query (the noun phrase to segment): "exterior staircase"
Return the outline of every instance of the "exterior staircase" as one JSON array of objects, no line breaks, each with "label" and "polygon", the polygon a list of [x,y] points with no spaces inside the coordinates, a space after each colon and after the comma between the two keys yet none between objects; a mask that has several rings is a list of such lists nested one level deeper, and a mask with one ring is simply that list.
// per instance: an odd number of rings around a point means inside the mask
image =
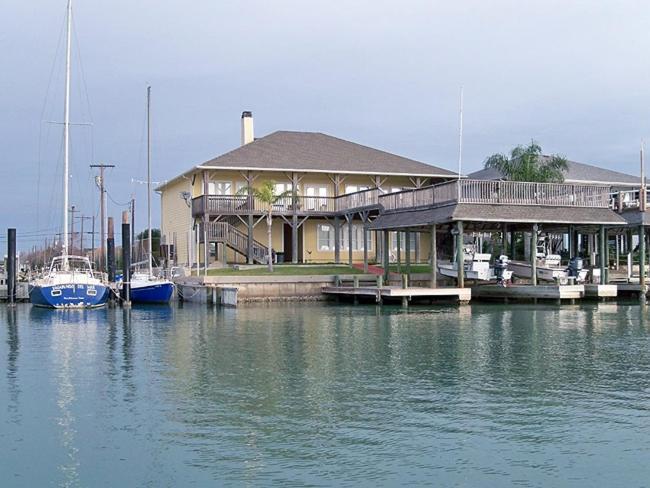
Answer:
[{"label": "exterior staircase", "polygon": [[[222,221],[218,222],[211,222],[207,224],[207,230],[208,240],[211,242],[223,243],[236,252],[247,257],[248,247],[248,236],[246,232],[241,231],[228,221]],[[268,251],[266,246],[258,241],[253,240],[252,245],[252,253],[253,261],[258,264],[267,264]]]}]

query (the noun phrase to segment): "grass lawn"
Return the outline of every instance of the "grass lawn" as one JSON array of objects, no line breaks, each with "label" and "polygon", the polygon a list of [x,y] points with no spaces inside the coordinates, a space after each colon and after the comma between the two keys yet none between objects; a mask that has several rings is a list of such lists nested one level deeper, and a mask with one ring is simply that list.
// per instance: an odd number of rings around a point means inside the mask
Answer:
[{"label": "grass lawn", "polygon": [[[428,264],[411,264],[410,269],[412,273],[431,273],[431,266]],[[397,264],[391,264],[388,269],[392,272],[398,272]],[[401,265],[401,272],[404,273],[407,271],[407,267],[403,262]]]},{"label": "grass lawn", "polygon": [[237,270],[230,268],[208,270],[208,276],[267,276],[271,275],[276,276],[294,276],[317,275],[331,275],[354,274],[363,274],[363,271],[355,268],[344,266],[321,266],[279,265],[275,265],[273,273],[269,273],[268,268],[261,268]]}]

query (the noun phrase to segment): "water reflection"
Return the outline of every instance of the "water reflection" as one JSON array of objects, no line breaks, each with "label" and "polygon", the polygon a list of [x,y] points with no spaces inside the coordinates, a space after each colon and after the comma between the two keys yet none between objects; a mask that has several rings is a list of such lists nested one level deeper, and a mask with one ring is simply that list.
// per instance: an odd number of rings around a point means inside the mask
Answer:
[{"label": "water reflection", "polygon": [[[211,309],[197,306],[121,309],[63,314],[40,311],[5,316],[8,404],[16,417],[24,412],[22,381],[52,383],[56,403],[50,412],[46,388],[41,398],[46,421],[56,419],[57,446],[48,456],[58,458],[60,484],[93,485],[104,474],[117,484],[315,484],[429,484],[433,478],[442,484],[507,485],[534,479],[542,486],[568,479],[577,484],[641,484],[637,460],[650,441],[650,332],[646,326],[647,309],[618,302],[574,306],[492,305],[424,308],[327,306],[319,304],[261,305],[231,309]],[[607,455],[617,467],[603,474],[598,460]],[[47,430],[28,417],[21,418],[26,429]],[[43,368],[19,367],[24,355]]]}]

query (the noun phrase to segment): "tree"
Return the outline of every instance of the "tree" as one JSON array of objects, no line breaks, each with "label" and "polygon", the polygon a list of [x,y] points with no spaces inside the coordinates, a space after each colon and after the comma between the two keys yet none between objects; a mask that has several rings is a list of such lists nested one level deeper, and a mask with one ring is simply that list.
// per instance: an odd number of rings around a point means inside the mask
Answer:
[{"label": "tree", "polygon": [[259,188],[249,187],[243,187],[237,194],[249,195],[258,200],[264,207],[262,211],[266,217],[267,229],[267,259],[269,272],[273,272],[272,243],[272,215],[274,206],[283,199],[292,194],[292,190],[288,190],[277,194],[276,186],[274,181],[265,181]]},{"label": "tree", "polygon": [[509,156],[502,154],[494,154],[486,159],[484,167],[498,170],[503,177],[511,181],[517,181],[547,183],[562,183],[564,180],[564,175],[568,168],[568,164],[566,158],[558,155],[544,156],[540,145],[533,141],[527,146],[520,145],[512,149]]}]

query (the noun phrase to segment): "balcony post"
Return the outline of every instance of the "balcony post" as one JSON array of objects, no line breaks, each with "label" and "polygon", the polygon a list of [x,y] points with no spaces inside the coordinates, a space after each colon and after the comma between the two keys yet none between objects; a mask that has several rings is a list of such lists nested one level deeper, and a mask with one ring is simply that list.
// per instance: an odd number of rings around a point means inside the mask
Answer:
[{"label": "balcony post", "polygon": [[463,237],[463,222],[458,220],[456,227],[457,234],[456,237],[456,244],[457,286],[460,288],[464,288],[464,255],[463,244],[464,246]]},{"label": "balcony post", "polygon": [[431,257],[431,287],[436,289],[437,283],[437,233],[436,224],[431,225],[431,241],[430,245],[431,249],[430,251]]},{"label": "balcony post", "polygon": [[410,275],[411,271],[411,232],[407,230],[406,232],[405,230],[405,258],[406,272],[409,276]]},{"label": "balcony post", "polygon": [[643,225],[640,225],[638,229],[639,243],[639,283],[642,289],[640,294],[645,294],[644,288],[646,284],[645,263],[646,263],[645,234],[645,229]]},{"label": "balcony post", "polygon": [[253,249],[254,233],[253,200],[252,181],[251,172],[247,171],[246,175],[247,189],[247,213],[248,211],[247,220],[247,261],[249,265],[254,263]]},{"label": "balcony post", "polygon": [[367,223],[364,222],[363,227],[363,253],[364,251],[363,260],[364,272],[367,273],[368,271],[368,234]]},{"label": "balcony post", "polygon": [[384,229],[383,234],[383,257],[384,279],[384,283],[388,286],[389,282],[389,278],[390,274],[389,275],[390,257],[389,251],[390,241],[390,232]]},{"label": "balcony post", "polygon": [[531,274],[531,283],[533,286],[537,286],[537,246],[538,228],[538,224],[533,224],[532,229],[530,241],[530,252]]},{"label": "balcony post", "polygon": [[348,263],[351,267],[353,263],[353,247],[352,243],[353,237],[353,222],[354,214],[350,214],[347,219],[348,225]]},{"label": "balcony post", "polygon": [[401,233],[398,229],[396,232],[396,242],[397,246],[396,253],[396,257],[397,271],[400,275],[401,273]]},{"label": "balcony post", "polygon": [[291,226],[292,230],[292,264],[298,264],[298,222],[297,209],[298,205],[297,190],[297,175],[294,173],[292,173],[291,182],[292,180],[292,222]]},{"label": "balcony post", "polygon": [[604,225],[600,225],[599,234],[599,248],[600,280],[600,284],[603,285],[607,283],[607,278],[606,274],[607,270],[607,261],[606,263],[607,255],[606,249],[607,245],[607,233]]},{"label": "balcony post", "polygon": [[341,261],[340,256],[340,244],[341,232],[340,234],[341,226],[341,220],[339,216],[335,216],[334,219],[334,259],[336,264],[340,264]]}]

